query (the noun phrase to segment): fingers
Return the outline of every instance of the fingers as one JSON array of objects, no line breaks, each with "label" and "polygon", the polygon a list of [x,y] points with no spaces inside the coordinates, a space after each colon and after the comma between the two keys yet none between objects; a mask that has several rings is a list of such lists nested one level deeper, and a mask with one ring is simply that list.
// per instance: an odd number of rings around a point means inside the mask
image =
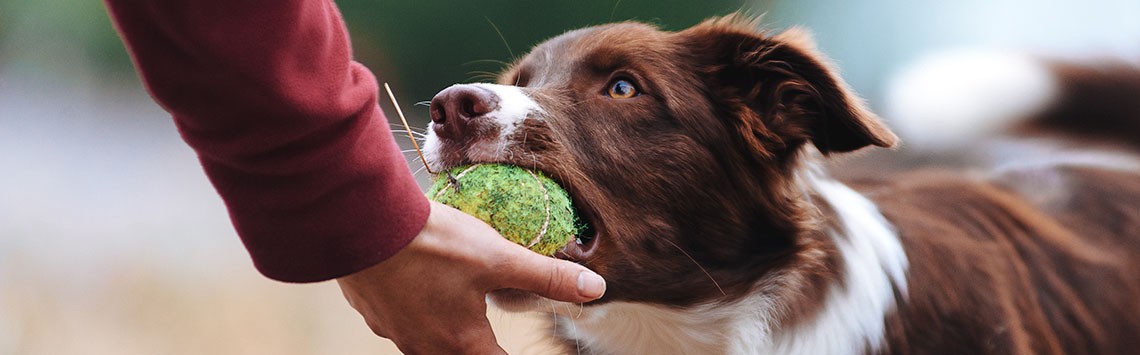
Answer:
[{"label": "fingers", "polygon": [[604,294],[606,286],[603,278],[597,274],[582,266],[571,262],[547,257],[519,247],[517,252],[510,253],[508,262],[504,265],[506,269],[499,272],[501,286],[508,288],[514,288],[535,293],[541,296],[555,300],[574,303],[582,303],[598,299]]},{"label": "fingers", "polygon": [[434,205],[426,227],[410,244],[387,260],[367,269],[336,279],[350,305],[360,313],[373,333],[390,339],[404,352],[410,354],[502,354],[486,316],[485,291],[501,288],[519,288],[552,298],[573,302],[585,302],[599,296],[604,289],[599,277],[596,284],[584,283],[587,297],[579,296],[577,289],[577,274],[587,269],[578,265],[541,256],[503,238],[490,227],[471,216],[442,205]]},{"label": "fingers", "polygon": [[484,318],[481,324],[470,324],[454,327],[450,333],[429,335],[421,334],[404,334],[398,339],[392,338],[401,352],[411,355],[422,354],[469,354],[488,355],[507,354],[498,344],[488,322]]},{"label": "fingers", "polygon": [[486,267],[485,271],[490,273],[491,286],[488,290],[502,288],[514,288],[535,293],[544,297],[565,302],[580,303],[591,301],[601,297],[605,291],[605,281],[597,274],[578,264],[541,255],[508,241],[483,222],[448,206],[433,202],[433,215],[440,214],[435,225],[429,218],[429,226],[436,226],[454,238],[450,243],[439,243],[434,246],[443,249],[453,249],[460,244],[469,250],[467,254],[478,260],[479,265],[471,265],[477,270],[481,267]]},{"label": "fingers", "polygon": [[389,339],[405,354],[506,354],[498,344],[486,315],[486,308],[481,293],[468,290],[458,290],[453,295],[446,292],[433,292],[434,297],[424,297],[418,294],[407,294],[399,292],[391,292],[392,286],[338,280],[345,297],[364,319],[365,323],[375,335]]},{"label": "fingers", "polygon": [[[391,336],[370,321],[368,325],[376,335],[392,340],[401,351],[406,354],[506,354],[496,341],[489,324],[485,320],[480,324],[471,324],[454,327],[452,332],[445,334],[407,334],[416,330],[406,330],[401,333],[391,334],[399,336]],[[402,327],[407,327],[407,325],[398,325]]]}]

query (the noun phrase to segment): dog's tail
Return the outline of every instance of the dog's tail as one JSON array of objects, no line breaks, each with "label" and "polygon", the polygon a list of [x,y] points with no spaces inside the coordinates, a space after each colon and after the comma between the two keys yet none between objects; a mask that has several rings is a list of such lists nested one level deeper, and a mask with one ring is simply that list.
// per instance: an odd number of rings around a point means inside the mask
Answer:
[{"label": "dog's tail", "polygon": [[1060,134],[1067,138],[1128,145],[1140,149],[1140,64],[1119,60],[1072,62],[1044,59],[1028,55],[990,52],[953,52],[923,60],[896,76],[888,91],[886,117],[909,148],[921,151],[934,151],[967,147],[978,140],[1001,134]]},{"label": "dog's tail", "polygon": [[1065,133],[1084,139],[1109,140],[1140,149],[1140,63],[1130,63],[1122,61],[1106,61],[1092,64],[1054,63],[1050,66],[1058,84],[1059,94],[1046,109],[1032,117],[1023,128],[1032,130],[1046,130]]}]

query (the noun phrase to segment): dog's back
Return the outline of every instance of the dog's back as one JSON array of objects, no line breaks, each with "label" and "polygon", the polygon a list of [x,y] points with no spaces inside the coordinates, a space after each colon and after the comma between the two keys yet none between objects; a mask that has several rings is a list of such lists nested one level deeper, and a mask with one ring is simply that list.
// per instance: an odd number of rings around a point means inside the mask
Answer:
[{"label": "dog's back", "polygon": [[1041,111],[987,149],[1002,149],[986,168],[965,173],[931,169],[896,175],[881,181],[856,181],[852,185],[872,199],[896,227],[911,262],[908,296],[901,298],[899,311],[888,319],[888,350],[897,353],[933,353],[1124,354],[1140,348],[1140,303],[1135,298],[1140,292],[1140,235],[1140,163],[1135,150],[1140,143],[1140,71],[1120,64],[1104,68],[1060,65],[1052,67],[1061,93],[1047,110]]}]

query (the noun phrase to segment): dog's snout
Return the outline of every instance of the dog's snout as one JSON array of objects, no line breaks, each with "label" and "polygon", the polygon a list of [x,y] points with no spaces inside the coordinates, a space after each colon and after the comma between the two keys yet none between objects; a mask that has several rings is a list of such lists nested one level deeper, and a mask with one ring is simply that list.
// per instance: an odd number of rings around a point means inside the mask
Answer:
[{"label": "dog's snout", "polygon": [[472,121],[493,111],[498,108],[499,97],[489,90],[473,85],[456,85],[440,91],[432,100],[430,106],[430,113],[434,132],[442,138],[455,139],[460,138],[467,134]]}]

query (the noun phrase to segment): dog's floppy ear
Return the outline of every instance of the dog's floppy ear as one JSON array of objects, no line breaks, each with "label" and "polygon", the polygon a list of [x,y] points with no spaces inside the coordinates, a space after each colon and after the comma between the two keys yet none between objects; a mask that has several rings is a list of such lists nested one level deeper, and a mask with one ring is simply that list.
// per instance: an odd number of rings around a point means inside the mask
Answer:
[{"label": "dog's floppy ear", "polygon": [[869,145],[888,147],[895,145],[898,139],[864,104],[839,77],[826,58],[816,50],[814,42],[807,31],[797,28],[769,37],[757,31],[755,23],[734,15],[707,21],[681,33],[703,73],[711,83],[713,100],[739,118],[735,123],[749,145],[757,149],[760,155],[772,156],[810,140],[822,153],[853,151]]}]

